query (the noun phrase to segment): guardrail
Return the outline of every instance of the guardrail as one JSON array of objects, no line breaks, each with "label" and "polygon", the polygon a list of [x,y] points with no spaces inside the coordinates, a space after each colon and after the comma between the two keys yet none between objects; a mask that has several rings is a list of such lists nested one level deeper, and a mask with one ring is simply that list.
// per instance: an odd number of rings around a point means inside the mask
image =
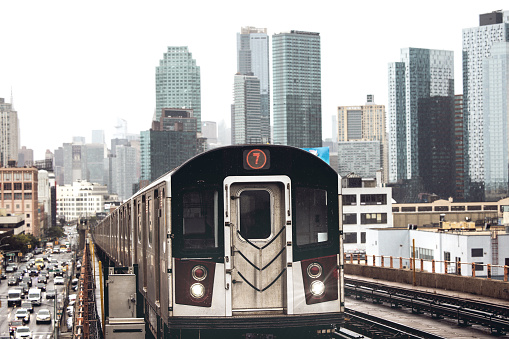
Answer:
[{"label": "guardrail", "polygon": [[503,276],[503,281],[507,283],[509,274],[509,266],[505,265],[498,265],[462,262],[460,261],[447,261],[433,260],[418,258],[411,258],[387,256],[368,255],[361,253],[344,253],[344,262],[346,263],[387,268],[402,269],[416,270],[422,272],[428,272],[442,274],[448,274],[468,276],[474,277],[478,276],[480,271],[486,272],[486,276],[483,275],[482,278],[492,279],[493,276]]}]

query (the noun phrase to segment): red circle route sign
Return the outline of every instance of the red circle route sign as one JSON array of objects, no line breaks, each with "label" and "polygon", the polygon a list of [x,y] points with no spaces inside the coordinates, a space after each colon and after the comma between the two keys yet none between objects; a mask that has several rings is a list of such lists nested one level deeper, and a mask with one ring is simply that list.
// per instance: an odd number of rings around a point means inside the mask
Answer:
[{"label": "red circle route sign", "polygon": [[263,151],[259,149],[253,149],[247,153],[246,159],[245,159],[248,166],[253,169],[262,169],[265,165],[267,162],[267,156],[264,151]]}]

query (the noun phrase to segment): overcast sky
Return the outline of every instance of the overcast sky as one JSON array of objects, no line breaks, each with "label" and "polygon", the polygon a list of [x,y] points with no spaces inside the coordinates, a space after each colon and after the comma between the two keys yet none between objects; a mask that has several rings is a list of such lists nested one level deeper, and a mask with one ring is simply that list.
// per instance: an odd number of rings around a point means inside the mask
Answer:
[{"label": "overcast sky", "polygon": [[461,55],[462,29],[479,25],[479,14],[509,8],[507,0],[463,1],[442,0],[414,1],[288,1],[284,0],[260,1],[111,1],[16,1],[0,0],[0,45],[0,96],[10,102],[12,92],[21,127],[21,145],[34,149],[35,160],[43,159],[45,149],[53,150],[66,142],[71,142],[73,136],[83,136],[91,143],[91,129],[104,129],[110,139],[117,118],[126,119],[130,134],[149,129],[155,106],[155,69],[168,46],[188,46],[201,70],[202,102],[202,119],[230,123],[230,106],[232,102],[233,78],[236,71],[236,35],[242,26],[267,27],[269,35],[293,29],[320,33],[322,56],[322,93],[323,137],[331,137],[331,116],[336,114],[336,106],[365,104],[366,94],[374,94],[376,103],[387,105],[387,63],[400,60],[400,49],[407,47],[452,50],[455,54],[455,93],[462,93]]}]

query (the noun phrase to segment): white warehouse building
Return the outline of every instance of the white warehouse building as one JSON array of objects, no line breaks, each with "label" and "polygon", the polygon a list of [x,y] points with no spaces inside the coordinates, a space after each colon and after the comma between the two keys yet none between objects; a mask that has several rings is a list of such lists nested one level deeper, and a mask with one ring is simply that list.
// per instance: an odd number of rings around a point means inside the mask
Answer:
[{"label": "white warehouse building", "polygon": [[[487,276],[487,264],[496,265],[509,265],[509,234],[504,231],[467,231],[439,232],[435,229],[422,230],[408,229],[371,229],[367,231],[366,252],[371,264],[371,256],[375,256],[377,265],[381,265],[380,256],[384,255],[384,266],[389,268],[390,262],[389,256],[393,257],[394,267],[399,268],[399,257],[403,257],[403,266],[410,267],[409,259],[413,251],[412,244],[415,240],[415,256],[418,260],[415,268],[420,270],[420,259],[423,259],[423,267],[425,271],[432,272],[432,260],[435,260],[435,273],[445,273],[444,261],[450,262],[447,266],[447,274],[458,274],[456,262],[461,262],[461,276],[472,276],[472,263],[475,263],[475,276]],[[500,276],[504,274],[503,267],[492,268],[492,276]]]}]

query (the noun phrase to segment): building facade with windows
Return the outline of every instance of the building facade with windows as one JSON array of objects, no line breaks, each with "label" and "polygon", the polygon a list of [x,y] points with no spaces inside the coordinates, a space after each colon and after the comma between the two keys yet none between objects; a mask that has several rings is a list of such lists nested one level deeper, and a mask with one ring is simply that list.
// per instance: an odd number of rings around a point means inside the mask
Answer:
[{"label": "building facade with windows", "polygon": [[262,129],[261,100],[260,95],[260,81],[256,76],[237,74],[234,78],[234,105],[232,115],[232,144],[259,144],[268,142],[268,135],[263,136]]},{"label": "building facade with windows", "polygon": [[[445,273],[444,261],[448,261],[447,274],[458,274],[458,266],[463,276],[472,276],[472,263],[475,263],[475,276],[487,276],[487,264],[494,265],[509,265],[509,234],[504,231],[472,231],[438,232],[434,230],[414,230],[393,228],[391,229],[371,229],[367,231],[366,242],[366,255],[370,256],[375,255],[379,264],[381,255],[385,256],[385,265],[389,267],[389,257],[397,258],[404,257],[403,263],[406,267],[410,266],[409,259],[413,254],[413,243],[415,239],[415,247],[416,259],[423,259],[423,269],[432,272],[432,260],[435,260],[435,273]],[[504,270],[500,267],[492,267],[492,276],[504,276]],[[457,266],[458,262],[463,264]]]},{"label": "building facade with windows", "polygon": [[201,82],[200,69],[187,46],[169,46],[166,52],[156,68],[156,107],[155,116],[153,120],[158,121],[161,116],[163,108],[171,107],[192,109],[193,113],[193,117],[197,119],[198,123],[197,127],[199,132],[201,132]]},{"label": "building facade with windows", "polygon": [[18,115],[11,103],[6,103],[4,98],[0,98],[0,166],[7,166],[9,161],[11,160],[18,161],[19,141],[19,124]]},{"label": "building facade with windows", "polygon": [[379,173],[377,180],[373,179],[363,179],[359,177],[347,177],[342,179],[342,204],[343,216],[344,252],[362,252],[366,250],[366,231],[371,228],[383,228],[392,227],[393,223],[392,214],[392,192],[391,188],[381,186],[380,181],[381,174]]},{"label": "building facade with windows", "polygon": [[40,233],[39,228],[38,203],[38,170],[35,168],[28,168],[2,167],[0,171],[1,197],[1,207],[7,214],[14,215],[23,215],[25,223],[25,233],[29,233],[39,237]]},{"label": "building facade with windows", "polygon": [[[452,51],[411,48],[402,48],[401,53],[401,61],[389,63],[389,101],[387,115],[387,119],[389,138],[388,142],[389,176],[389,182],[396,182],[400,180],[419,180],[419,176],[426,176],[419,170],[419,158],[420,154],[419,143],[419,114],[427,114],[419,107],[430,104],[424,101],[434,97],[450,97],[452,102],[454,98],[454,56]],[[453,106],[451,106],[450,117],[454,115]]]},{"label": "building facade with windows", "polygon": [[60,216],[64,216],[66,221],[71,221],[76,220],[81,217],[94,216],[100,212],[104,212],[104,203],[108,197],[108,190],[106,185],[102,185],[95,183],[91,183],[85,180],[78,180],[69,185],[57,186],[57,214]]},{"label": "building facade with windows", "polygon": [[[269,64],[269,39],[266,28],[257,28],[248,26],[241,28],[241,32],[237,34],[237,73],[241,75],[250,75],[259,79],[259,127],[260,143],[270,143],[270,87]],[[235,90],[234,93],[234,102],[236,98],[239,93]]]},{"label": "building facade with windows", "polygon": [[321,89],[321,49],[319,33],[291,30],[293,31],[273,35],[273,133],[273,143],[303,148],[322,147],[322,112]]}]

